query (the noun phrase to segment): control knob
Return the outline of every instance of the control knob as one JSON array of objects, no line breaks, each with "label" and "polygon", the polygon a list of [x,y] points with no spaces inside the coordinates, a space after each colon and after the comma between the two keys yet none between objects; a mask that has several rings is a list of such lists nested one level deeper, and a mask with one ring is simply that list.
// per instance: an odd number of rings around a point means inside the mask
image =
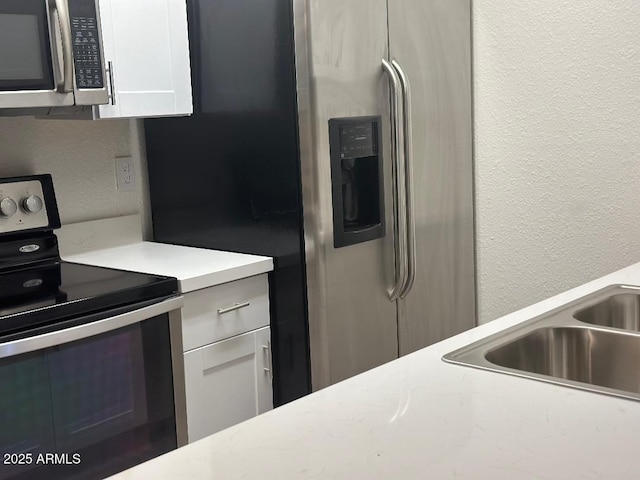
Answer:
[{"label": "control knob", "polygon": [[36,195],[30,195],[23,199],[21,203],[22,203],[22,208],[28,213],[37,213],[41,211],[43,207],[43,202],[41,198]]},{"label": "control knob", "polygon": [[16,213],[17,209],[17,205],[15,201],[8,197],[6,197],[0,200],[0,218],[8,218],[12,216]]}]

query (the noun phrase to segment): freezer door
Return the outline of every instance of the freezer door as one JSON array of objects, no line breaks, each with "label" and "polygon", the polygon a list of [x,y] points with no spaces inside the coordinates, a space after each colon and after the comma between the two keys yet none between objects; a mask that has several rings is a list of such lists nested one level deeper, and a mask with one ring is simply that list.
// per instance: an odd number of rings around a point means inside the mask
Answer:
[{"label": "freezer door", "polygon": [[410,92],[411,153],[413,168],[413,192],[415,239],[415,283],[399,302],[399,347],[401,356],[475,326],[476,322],[472,143],[471,36],[471,0],[389,0],[389,56],[406,76]]},{"label": "freezer door", "polygon": [[[388,292],[393,280],[393,258],[391,206],[391,167],[389,137],[389,86],[381,66],[382,60],[388,57],[386,0],[295,0],[295,29],[303,195],[308,291],[309,325],[313,386],[316,390],[396,358],[398,354],[396,303],[389,300]],[[339,248],[334,247],[329,119],[382,116],[381,148],[386,220],[385,237]]]}]

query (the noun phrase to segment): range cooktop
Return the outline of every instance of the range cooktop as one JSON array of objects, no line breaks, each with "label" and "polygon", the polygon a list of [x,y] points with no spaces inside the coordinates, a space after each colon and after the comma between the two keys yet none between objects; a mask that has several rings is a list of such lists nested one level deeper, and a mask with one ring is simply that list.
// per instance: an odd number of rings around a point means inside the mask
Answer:
[{"label": "range cooktop", "polygon": [[0,273],[0,333],[8,333],[39,325],[90,314],[177,294],[178,284],[175,278],[164,277],[119,270],[97,267],[61,261]]},{"label": "range cooktop", "polygon": [[37,329],[42,333],[47,332],[47,326],[61,323],[78,324],[95,320],[98,314],[108,311],[112,314],[122,313],[146,302],[156,303],[164,298],[178,294],[178,281],[173,278],[65,262],[60,259],[57,240],[53,230],[60,227],[60,222],[51,175],[28,176],[0,179],[0,334],[4,339]]}]

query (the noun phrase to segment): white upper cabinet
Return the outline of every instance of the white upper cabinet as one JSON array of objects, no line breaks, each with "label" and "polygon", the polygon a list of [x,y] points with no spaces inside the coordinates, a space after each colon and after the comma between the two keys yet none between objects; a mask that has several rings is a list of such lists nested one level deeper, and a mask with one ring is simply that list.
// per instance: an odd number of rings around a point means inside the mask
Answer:
[{"label": "white upper cabinet", "polygon": [[111,95],[110,104],[94,107],[94,118],[122,118],[189,115],[193,112],[190,67],[186,0],[99,0],[102,27],[105,62],[107,68]]}]

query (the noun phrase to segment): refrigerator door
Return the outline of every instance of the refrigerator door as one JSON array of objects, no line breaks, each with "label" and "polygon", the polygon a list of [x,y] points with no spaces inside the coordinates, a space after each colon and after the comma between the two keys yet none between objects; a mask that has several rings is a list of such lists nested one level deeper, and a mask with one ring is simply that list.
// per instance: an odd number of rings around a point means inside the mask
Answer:
[{"label": "refrigerator door", "polygon": [[[300,137],[309,317],[309,329],[312,369],[312,382],[314,391],[398,357],[396,303],[389,300],[388,292],[393,282],[393,228],[391,190],[391,164],[389,130],[389,84],[380,64],[388,55],[386,0],[294,0]],[[382,116],[382,147],[386,230],[383,238],[338,248],[334,247],[329,119],[365,116]]]},{"label": "refrigerator door", "polygon": [[471,64],[471,0],[391,0],[388,7],[390,57],[408,81],[410,92],[409,124],[412,130],[411,150],[413,178],[413,214],[415,237],[415,281],[412,288],[405,291],[399,301],[399,347],[401,356],[473,327],[476,323],[473,190]]}]

